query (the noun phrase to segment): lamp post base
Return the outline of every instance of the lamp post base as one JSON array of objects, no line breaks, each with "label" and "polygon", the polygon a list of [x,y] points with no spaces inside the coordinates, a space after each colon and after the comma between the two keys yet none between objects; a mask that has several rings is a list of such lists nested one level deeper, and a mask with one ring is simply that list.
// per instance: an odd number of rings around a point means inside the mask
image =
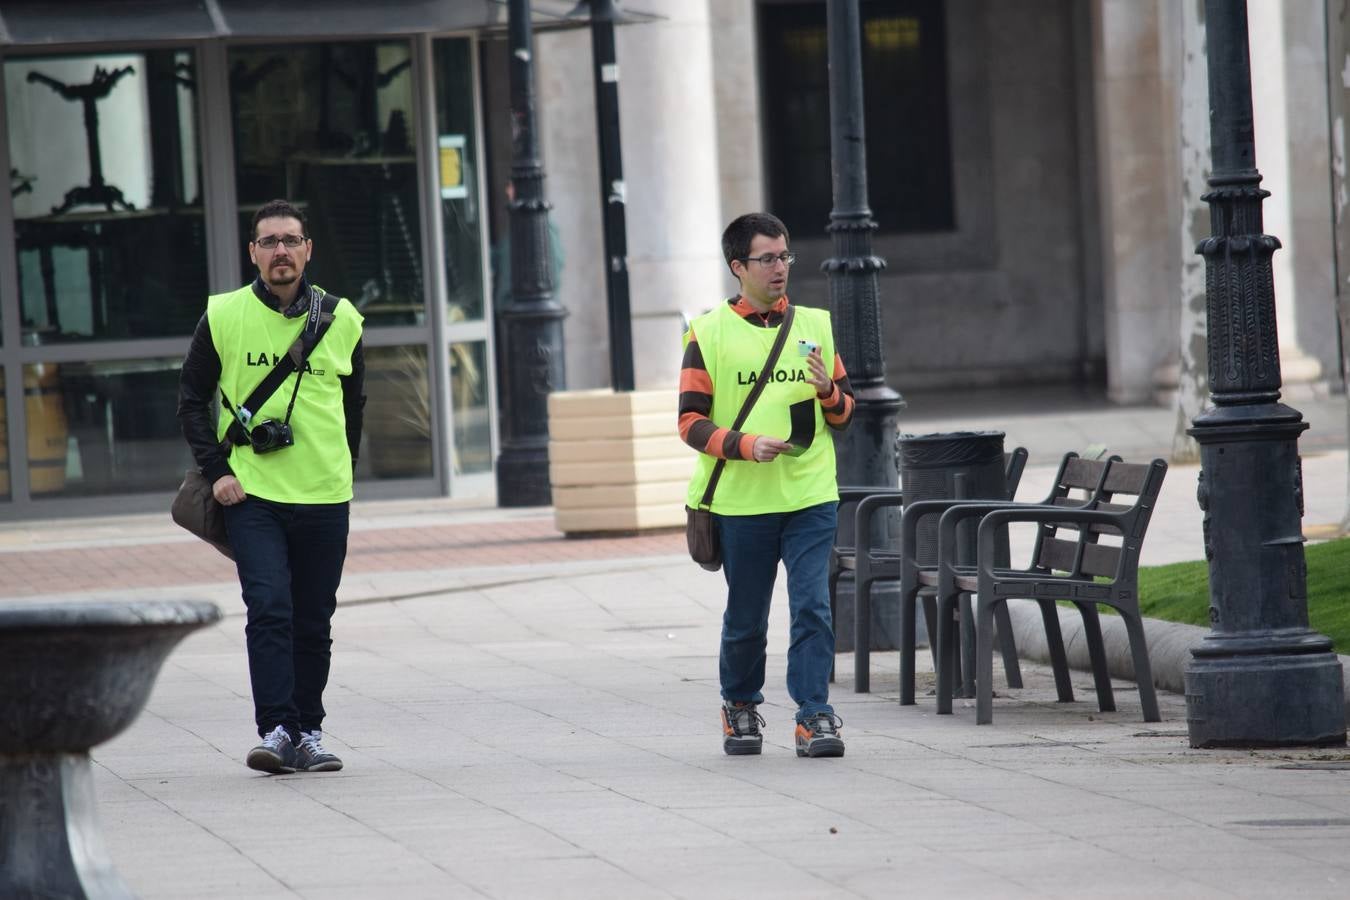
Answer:
[{"label": "lamp post base", "polygon": [[526,444],[505,447],[498,459],[496,470],[498,507],[520,507],[549,506],[552,502],[548,449],[546,442],[536,446]]},{"label": "lamp post base", "polygon": [[1203,644],[1185,669],[1184,676],[1190,746],[1194,748],[1306,746],[1340,746],[1346,743],[1342,665],[1335,653],[1199,656],[1206,648]]}]

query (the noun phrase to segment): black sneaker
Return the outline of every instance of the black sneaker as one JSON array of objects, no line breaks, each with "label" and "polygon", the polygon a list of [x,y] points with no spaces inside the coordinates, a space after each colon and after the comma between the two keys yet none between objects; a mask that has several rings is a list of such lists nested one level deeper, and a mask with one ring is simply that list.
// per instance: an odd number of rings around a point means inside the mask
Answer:
[{"label": "black sneaker", "polygon": [[324,748],[321,743],[322,733],[318,729],[308,732],[301,732],[301,739],[296,748],[296,767],[297,771],[320,772],[337,771],[343,769],[343,763],[337,756]]},{"label": "black sneaker", "polygon": [[249,768],[272,774],[287,774],[296,772],[296,750],[289,735],[283,726],[276,726],[270,733],[263,737],[262,742],[248,753],[246,763]]},{"label": "black sneaker", "polygon": [[795,730],[796,752],[799,757],[843,757],[845,750],[844,744],[838,730],[843,721],[831,713],[818,713],[805,721],[798,722]]},{"label": "black sneaker", "polygon": [[764,724],[764,719],[757,713],[757,705],[753,703],[725,701],[721,711],[724,752],[729,755],[757,755],[761,753],[763,739],[759,727]]}]

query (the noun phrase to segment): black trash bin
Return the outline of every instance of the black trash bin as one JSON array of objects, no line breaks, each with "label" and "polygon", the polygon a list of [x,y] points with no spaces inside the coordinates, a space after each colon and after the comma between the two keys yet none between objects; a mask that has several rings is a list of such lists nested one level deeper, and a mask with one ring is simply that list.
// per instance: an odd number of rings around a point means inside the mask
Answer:
[{"label": "black trash bin", "polygon": [[[940,433],[921,435],[902,434],[897,439],[898,463],[906,504],[924,500],[1005,500],[1007,495],[1003,431]],[[921,565],[935,565],[938,559],[939,515],[926,515],[916,525],[916,556]],[[957,526],[956,563],[966,565],[976,563],[978,519],[968,519]],[[961,696],[974,696],[974,630],[961,628]],[[1009,685],[1021,687],[1020,673],[1015,671],[1015,654],[1013,650],[1013,667],[1008,670]],[[998,563],[1007,564],[1007,534],[1003,528]],[[999,617],[1000,630],[1007,627],[1005,614]]]},{"label": "black trash bin", "polygon": [[[897,438],[898,464],[906,505],[917,501],[943,499],[1006,499],[1004,431],[938,433],[920,435],[902,434]],[[917,528],[917,555],[920,564],[931,565],[937,563],[938,543],[938,516],[924,516]],[[973,564],[975,560],[975,528],[963,526],[958,547],[958,563]]]}]

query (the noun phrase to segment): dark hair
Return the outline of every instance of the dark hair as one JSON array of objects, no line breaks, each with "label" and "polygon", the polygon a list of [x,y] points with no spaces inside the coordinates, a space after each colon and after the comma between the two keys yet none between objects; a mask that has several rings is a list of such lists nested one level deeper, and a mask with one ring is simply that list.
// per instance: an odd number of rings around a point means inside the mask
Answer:
[{"label": "dark hair", "polygon": [[750,246],[756,234],[771,238],[788,237],[788,231],[782,221],[769,213],[750,213],[738,217],[727,226],[722,235],[722,248],[725,260],[729,268],[733,260],[743,259],[748,255]]},{"label": "dark hair", "polygon": [[307,225],[304,215],[295,205],[284,199],[274,199],[263,204],[254,214],[252,219],[250,241],[257,237],[257,225],[261,220],[269,218],[287,217],[296,219],[301,223],[302,233],[307,233]]}]

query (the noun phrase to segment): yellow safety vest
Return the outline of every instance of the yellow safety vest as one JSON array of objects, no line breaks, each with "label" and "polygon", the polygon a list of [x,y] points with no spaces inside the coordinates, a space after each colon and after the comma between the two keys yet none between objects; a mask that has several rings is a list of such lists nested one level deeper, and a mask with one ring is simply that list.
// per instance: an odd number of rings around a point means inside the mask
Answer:
[{"label": "yellow safety vest", "polygon": [[[723,515],[751,515],[794,511],[838,499],[834,443],[810,381],[806,359],[798,354],[797,341],[803,339],[819,344],[826,371],[833,371],[835,352],[828,310],[796,306],[793,325],[771,377],[740,430],[746,433],[787,439],[791,433],[790,404],[811,399],[814,418],[814,437],[809,448],[798,457],[781,454],[768,464],[747,460],[728,460],[719,479],[711,505],[712,512]],[[713,389],[712,422],[730,428],[762,369],[779,329],[754,326],[725,303],[691,322]],[[691,508],[699,505],[717,458],[700,452],[685,500]]]},{"label": "yellow safety vest", "polygon": [[[339,377],[351,374],[351,355],[362,333],[362,317],[351,303],[342,298],[337,304],[331,326],[310,355],[290,419],[295,445],[259,455],[249,446],[234,446],[228,461],[246,494],[278,502],[309,504],[340,503],[352,499],[352,461],[347,441],[342,389]],[[288,318],[259,299],[250,285],[208,299],[207,314],[212,340],[222,366],[219,387],[235,408],[245,400],[298,339],[308,317]],[[283,421],[300,373],[292,372],[252,417],[253,424],[269,419]],[[233,417],[222,407],[217,434],[222,441]]]}]

